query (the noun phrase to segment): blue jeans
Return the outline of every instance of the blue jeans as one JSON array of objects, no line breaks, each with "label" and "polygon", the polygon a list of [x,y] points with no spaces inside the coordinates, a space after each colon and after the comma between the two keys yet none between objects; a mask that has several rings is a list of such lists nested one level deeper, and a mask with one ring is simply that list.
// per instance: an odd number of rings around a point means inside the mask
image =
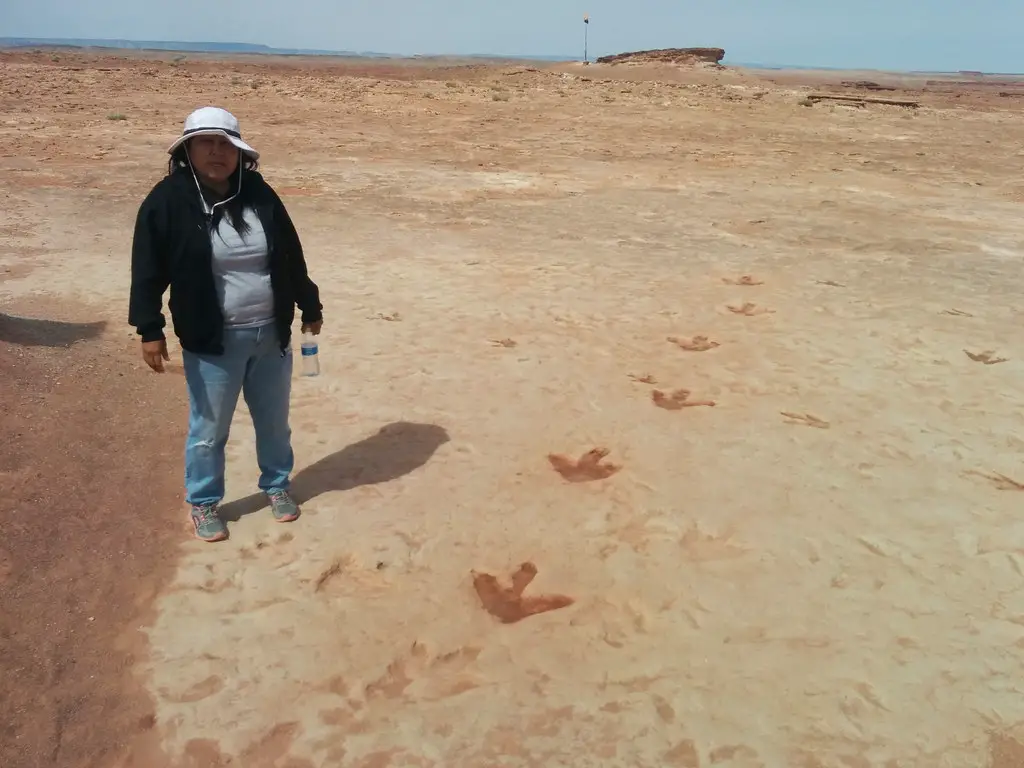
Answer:
[{"label": "blue jeans", "polygon": [[259,488],[268,493],[289,488],[294,461],[289,422],[289,407],[293,360],[291,349],[282,355],[277,332],[273,324],[249,329],[224,329],[224,355],[201,355],[183,351],[183,360],[190,401],[189,427],[185,452],[185,482],[187,503],[194,505],[220,503],[225,494],[225,449],[239,394],[243,393],[255,427],[257,458],[261,473]]}]

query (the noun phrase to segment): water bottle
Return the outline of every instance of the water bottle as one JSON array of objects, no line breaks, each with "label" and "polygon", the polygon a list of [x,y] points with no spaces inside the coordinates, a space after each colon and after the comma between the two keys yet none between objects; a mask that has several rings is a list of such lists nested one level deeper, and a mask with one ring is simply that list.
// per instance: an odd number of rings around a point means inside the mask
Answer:
[{"label": "water bottle", "polygon": [[302,376],[318,376],[320,371],[318,355],[318,344],[314,336],[309,333],[304,333],[301,344],[302,372]]}]

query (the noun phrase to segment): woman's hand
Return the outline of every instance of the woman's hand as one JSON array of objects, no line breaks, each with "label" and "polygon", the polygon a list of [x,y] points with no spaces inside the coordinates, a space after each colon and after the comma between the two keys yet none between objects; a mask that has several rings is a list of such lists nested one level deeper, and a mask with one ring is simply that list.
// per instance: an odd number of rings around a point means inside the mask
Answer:
[{"label": "woman's hand", "polygon": [[148,366],[154,371],[158,373],[164,373],[164,367],[163,362],[169,360],[169,356],[167,348],[166,340],[158,340],[160,341],[142,342],[142,352],[143,358]]},{"label": "woman's hand", "polygon": [[303,334],[304,333],[308,332],[314,335],[319,335],[321,331],[323,321],[321,320],[311,323],[303,323],[301,329]]}]

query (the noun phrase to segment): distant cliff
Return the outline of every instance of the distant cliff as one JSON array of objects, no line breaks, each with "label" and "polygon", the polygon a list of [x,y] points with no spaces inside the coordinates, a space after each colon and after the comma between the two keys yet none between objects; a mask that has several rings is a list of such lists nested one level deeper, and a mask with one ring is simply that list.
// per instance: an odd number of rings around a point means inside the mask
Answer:
[{"label": "distant cliff", "polygon": [[0,37],[0,50],[9,49],[94,49],[159,51],[181,53],[261,54],[280,55],[320,55],[343,56],[381,57],[386,54],[306,49],[280,49],[258,44],[240,43],[161,41],[154,41],[111,39],[33,38]]},{"label": "distant cliff", "polygon": [[688,64],[705,63],[719,65],[725,55],[724,49],[718,48],[669,48],[663,49],[622,53],[597,58],[597,63],[608,64],[634,63],[639,64]]}]

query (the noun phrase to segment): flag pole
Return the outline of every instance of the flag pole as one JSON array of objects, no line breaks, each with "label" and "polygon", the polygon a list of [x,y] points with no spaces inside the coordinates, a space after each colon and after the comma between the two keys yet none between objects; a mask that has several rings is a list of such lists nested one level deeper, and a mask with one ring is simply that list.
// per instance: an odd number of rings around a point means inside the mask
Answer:
[{"label": "flag pole", "polygon": [[588,42],[589,20],[589,14],[584,14],[585,33],[584,56],[584,63],[587,64],[589,63],[588,56]]}]

